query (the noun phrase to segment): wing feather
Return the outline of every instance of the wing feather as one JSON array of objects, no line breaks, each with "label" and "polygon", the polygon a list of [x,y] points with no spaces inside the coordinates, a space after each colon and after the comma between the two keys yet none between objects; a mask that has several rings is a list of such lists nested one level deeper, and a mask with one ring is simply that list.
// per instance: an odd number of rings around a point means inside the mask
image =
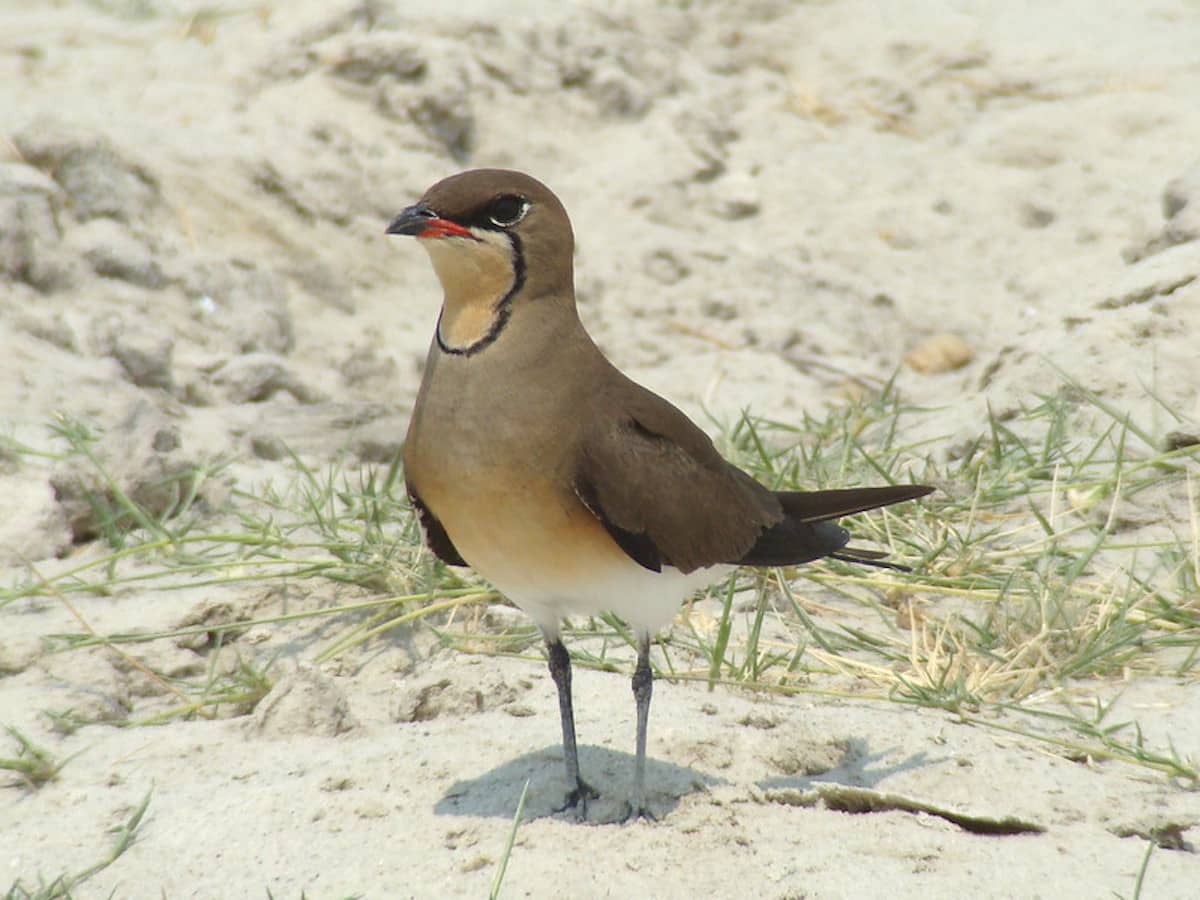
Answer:
[{"label": "wing feather", "polygon": [[454,545],[442,524],[421,499],[411,484],[406,484],[407,492],[411,504],[418,516],[427,545],[435,555],[448,565],[461,566],[469,565],[462,557]]}]

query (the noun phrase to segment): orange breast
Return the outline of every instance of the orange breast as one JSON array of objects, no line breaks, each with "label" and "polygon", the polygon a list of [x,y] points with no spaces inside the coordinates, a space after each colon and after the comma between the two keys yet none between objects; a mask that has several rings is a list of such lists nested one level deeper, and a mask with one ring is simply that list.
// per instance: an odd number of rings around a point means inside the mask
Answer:
[{"label": "orange breast", "polygon": [[529,583],[547,590],[587,577],[590,571],[628,564],[627,558],[600,523],[572,493],[540,480],[510,482],[506,484],[452,484],[443,479],[432,479],[417,486],[421,497],[441,523],[464,559],[504,591],[507,585]]}]

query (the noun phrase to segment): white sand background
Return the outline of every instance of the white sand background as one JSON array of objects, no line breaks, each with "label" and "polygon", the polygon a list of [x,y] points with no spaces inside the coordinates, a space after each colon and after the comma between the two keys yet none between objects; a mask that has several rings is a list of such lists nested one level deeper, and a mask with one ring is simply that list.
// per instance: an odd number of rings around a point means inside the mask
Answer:
[{"label": "white sand background", "polygon": [[[743,409],[786,421],[835,403],[849,381],[896,378],[904,397],[933,411],[914,421],[911,439],[978,435],[990,408],[1003,414],[1070,377],[1159,431],[1197,426],[1200,410],[1200,2],[1011,2],[452,3],[219,5],[157,2],[5,2],[0,7],[0,421],[9,437],[31,448],[54,448],[46,425],[62,410],[118,434],[127,463],[154,467],[173,451],[193,460],[235,455],[229,474],[242,487],[287,477],[280,441],[318,468],[350,449],[352,465],[385,462],[400,443],[440,298],[423,252],[381,233],[388,219],[440,177],[473,165],[513,166],[533,173],[559,193],[575,222],[580,303],[586,324],[618,365],[694,414],[729,422]],[[649,780],[660,823],[588,826],[548,815],[563,789],[554,688],[540,663],[437,651],[428,636],[394,637],[326,667],[306,669],[318,637],[301,627],[255,630],[239,650],[295,674],[250,717],[55,734],[42,711],[170,705],[105,650],[49,654],[41,638],[80,628],[61,603],[49,597],[0,608],[0,720],[71,760],[53,783],[0,786],[0,887],[80,870],[104,855],[114,827],[152,790],[151,810],[134,847],[75,892],[77,897],[479,897],[487,893],[523,783],[530,781],[527,811],[505,880],[504,897],[1129,897],[1147,842],[1122,835],[1174,823],[1190,849],[1154,852],[1143,897],[1200,897],[1199,796],[1139,768],[1065,760],[1036,743],[961,724],[942,712],[813,697],[759,698],[660,681],[651,715]],[[54,467],[28,456],[0,461],[0,560],[6,585],[101,551],[71,544],[67,510],[49,486]],[[174,626],[193,609],[224,600],[260,615],[368,596],[313,578],[277,594],[249,586],[166,592],[131,589],[73,600],[98,632]],[[625,676],[578,669],[575,688],[584,768],[605,794],[620,799],[631,775],[633,706]],[[1193,670],[1178,677],[1111,684],[1157,745],[1200,755],[1200,690]],[[897,811],[860,815],[788,803],[819,782],[870,787],[976,815],[1020,818],[1046,831],[1012,836],[977,835],[936,816]],[[924,375],[900,364],[906,351],[940,332],[957,333],[976,354],[962,370]],[[211,661],[166,641],[136,650],[159,670],[197,677]],[[1138,510],[1150,524],[1187,523],[1187,502],[1175,496]],[[414,723],[405,711],[441,682],[439,715]]]}]

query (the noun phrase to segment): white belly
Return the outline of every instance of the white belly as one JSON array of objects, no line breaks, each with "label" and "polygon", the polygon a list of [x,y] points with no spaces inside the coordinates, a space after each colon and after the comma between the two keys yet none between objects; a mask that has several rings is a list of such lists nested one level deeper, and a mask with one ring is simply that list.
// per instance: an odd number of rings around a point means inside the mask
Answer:
[{"label": "white belly", "polygon": [[719,566],[686,574],[669,567],[660,572],[650,571],[627,556],[606,561],[602,564],[579,565],[573,573],[571,567],[535,573],[504,561],[491,560],[489,566],[475,568],[532,619],[549,637],[557,636],[562,618],[574,615],[585,616],[606,612],[614,613],[642,634],[653,635],[671,623],[681,603],[691,595],[725,576],[733,567]]}]

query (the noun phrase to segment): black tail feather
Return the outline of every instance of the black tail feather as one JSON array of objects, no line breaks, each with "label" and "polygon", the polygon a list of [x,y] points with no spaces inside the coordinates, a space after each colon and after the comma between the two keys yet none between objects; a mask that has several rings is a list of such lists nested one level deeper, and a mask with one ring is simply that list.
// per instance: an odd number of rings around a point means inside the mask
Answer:
[{"label": "black tail feather", "polygon": [[841,550],[827,555],[831,558],[846,562],[902,572],[912,572],[911,567],[896,563],[884,561],[887,554],[879,551],[872,551],[859,548],[846,547]]},{"label": "black tail feather", "polygon": [[805,492],[795,491],[775,492],[776,496],[783,508],[785,519],[762,533],[756,542],[742,558],[732,561],[742,565],[763,566],[795,565],[827,556],[844,561],[898,571],[911,571],[901,564],[884,562],[885,553],[848,547],[850,534],[829,520],[922,497],[932,492],[935,488],[924,485],[893,485],[888,486]]},{"label": "black tail feather", "polygon": [[889,485],[891,486],[813,491],[780,491],[775,494],[789,518],[809,522],[824,521],[919,498],[934,491],[935,487],[924,485]]}]

